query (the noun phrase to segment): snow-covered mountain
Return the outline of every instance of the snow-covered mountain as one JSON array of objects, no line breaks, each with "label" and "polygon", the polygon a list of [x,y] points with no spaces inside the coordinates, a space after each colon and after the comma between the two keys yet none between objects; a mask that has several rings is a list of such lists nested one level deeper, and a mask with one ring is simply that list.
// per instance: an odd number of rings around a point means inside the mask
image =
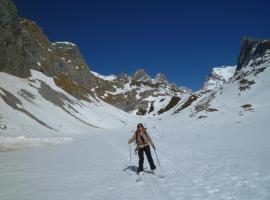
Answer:
[{"label": "snow-covered mountain", "polygon": [[142,69],[138,69],[132,76],[125,74],[105,76],[95,73],[94,74],[98,80],[99,84],[94,88],[91,89],[96,95],[104,101],[117,107],[127,112],[139,115],[158,115],[170,109],[166,106],[172,103],[171,107],[177,104],[180,99],[190,94],[190,90],[183,87],[179,87],[174,84],[167,81],[164,75],[160,73],[153,79]]},{"label": "snow-covered mountain", "polygon": [[[218,78],[214,79],[209,78],[208,80],[212,80],[214,87],[206,88],[209,86],[208,81],[202,90],[195,92],[186,99],[182,101],[169,112],[172,114],[177,114],[181,113],[181,115],[185,113],[190,117],[195,117],[198,119],[202,119],[212,115],[214,116],[221,115],[234,117],[238,117],[250,112],[254,112],[257,106],[259,108],[257,109],[266,108],[268,104],[269,94],[268,89],[270,82],[269,78],[270,56],[270,40],[262,40],[247,38],[243,38],[239,59],[245,60],[246,65],[240,65],[238,60],[237,71],[234,72],[235,67],[223,68],[222,69],[216,68],[213,70]],[[247,57],[243,56],[243,52],[246,52]],[[262,109],[258,112],[266,112]],[[250,44],[254,44],[251,48]],[[251,49],[249,53],[247,49]]]}]

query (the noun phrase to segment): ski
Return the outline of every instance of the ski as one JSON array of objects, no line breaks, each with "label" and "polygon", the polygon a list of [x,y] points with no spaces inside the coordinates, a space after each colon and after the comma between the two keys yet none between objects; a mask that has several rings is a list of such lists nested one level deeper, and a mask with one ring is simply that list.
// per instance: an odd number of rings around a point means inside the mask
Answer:
[{"label": "ski", "polygon": [[155,172],[147,170],[145,170],[146,175],[147,174],[150,174],[157,177],[157,178],[161,179],[165,178],[165,175]]},{"label": "ski", "polygon": [[164,179],[166,177],[164,175],[160,174],[152,173],[148,173],[151,174],[159,179]]}]

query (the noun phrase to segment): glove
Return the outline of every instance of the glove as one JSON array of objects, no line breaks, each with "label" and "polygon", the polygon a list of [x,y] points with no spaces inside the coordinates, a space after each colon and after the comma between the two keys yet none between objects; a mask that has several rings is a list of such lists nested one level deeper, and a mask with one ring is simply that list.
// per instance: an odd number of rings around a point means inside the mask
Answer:
[{"label": "glove", "polygon": [[152,146],[155,151],[156,149],[156,147],[154,145]]}]

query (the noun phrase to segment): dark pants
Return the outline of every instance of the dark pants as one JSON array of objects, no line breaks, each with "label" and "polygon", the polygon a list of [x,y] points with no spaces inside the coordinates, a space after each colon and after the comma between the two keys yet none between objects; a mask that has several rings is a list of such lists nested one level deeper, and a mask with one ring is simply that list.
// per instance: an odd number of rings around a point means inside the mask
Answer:
[{"label": "dark pants", "polygon": [[154,164],[150,149],[150,145],[148,145],[143,148],[139,148],[138,154],[139,158],[139,165],[138,172],[143,171],[144,156],[144,152],[145,152],[147,159],[150,165],[151,170],[157,169],[156,168],[156,166]]}]

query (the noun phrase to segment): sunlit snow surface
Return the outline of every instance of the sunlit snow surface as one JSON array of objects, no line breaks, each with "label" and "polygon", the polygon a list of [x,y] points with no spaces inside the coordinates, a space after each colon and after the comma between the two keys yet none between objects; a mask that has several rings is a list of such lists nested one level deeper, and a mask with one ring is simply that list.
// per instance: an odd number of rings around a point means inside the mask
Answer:
[{"label": "sunlit snow surface", "polygon": [[[73,136],[74,141],[67,144],[49,146],[13,152],[4,152],[0,154],[0,189],[1,199],[71,199],[142,199],[142,194],[144,199],[241,199],[245,200],[252,199],[269,199],[270,193],[269,188],[270,184],[269,127],[266,119],[251,119],[247,118],[239,123],[233,119],[221,124],[214,120],[210,121],[203,120],[193,121],[187,118],[176,117],[174,121],[143,120],[156,144],[158,154],[162,169],[157,172],[166,175],[163,180],[146,173],[141,183],[137,183],[135,172],[128,170],[129,165],[129,148],[126,140],[132,135],[132,131],[137,124],[134,120],[134,126],[116,130],[91,130],[87,133]],[[132,166],[137,166],[137,157],[133,152],[134,148],[132,144]],[[147,161],[145,167],[149,170]],[[157,166],[157,161],[152,151]]]}]

